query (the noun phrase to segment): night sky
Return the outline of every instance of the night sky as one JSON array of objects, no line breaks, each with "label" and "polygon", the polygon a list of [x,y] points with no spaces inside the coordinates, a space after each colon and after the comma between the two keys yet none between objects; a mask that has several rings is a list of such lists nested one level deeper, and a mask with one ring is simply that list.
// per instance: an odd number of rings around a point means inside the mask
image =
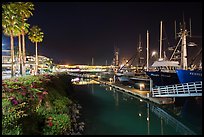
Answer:
[{"label": "night sky", "polygon": [[[159,53],[159,42],[160,22],[162,19],[164,28],[162,37],[166,39],[163,42],[163,49],[167,50],[168,46],[176,46],[177,42],[174,38],[174,21],[177,20],[177,30],[179,30],[179,24],[183,19],[183,12],[188,29],[189,27],[189,17],[192,21],[192,35],[197,37],[189,38],[199,46],[195,47],[189,47],[188,55],[190,59],[202,48],[202,3],[185,2],[181,3],[175,2],[174,3],[168,2],[163,3],[159,2],[148,2],[144,3],[138,2],[108,2],[104,3],[98,2],[58,2],[34,2],[35,8],[33,16],[28,19],[28,22],[32,25],[38,25],[44,33],[44,39],[42,43],[39,43],[38,53],[54,59],[54,63],[69,64],[91,64],[91,58],[94,57],[94,65],[105,65],[107,59],[108,65],[112,63],[114,52],[114,47],[119,47],[119,57],[120,61],[124,59],[129,59],[135,54],[139,39],[139,35],[141,34],[141,40],[143,49],[142,54],[146,58],[146,31],[149,30],[150,44],[150,52],[156,49]],[[35,45],[29,41],[26,35],[26,48],[31,54],[35,54]],[[9,38],[2,35],[3,41],[10,48]],[[167,57],[170,58],[170,52],[167,52]]]}]

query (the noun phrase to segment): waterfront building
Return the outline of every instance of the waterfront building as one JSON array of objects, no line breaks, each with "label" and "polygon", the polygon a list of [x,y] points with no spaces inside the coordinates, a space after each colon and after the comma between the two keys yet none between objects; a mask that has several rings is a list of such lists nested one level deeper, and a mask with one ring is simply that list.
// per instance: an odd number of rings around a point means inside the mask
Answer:
[{"label": "waterfront building", "polygon": [[[40,70],[47,69],[51,69],[53,65],[53,59],[50,58],[42,55],[38,55],[38,59],[39,63],[38,62],[38,67]],[[11,59],[10,50],[2,50],[2,71],[10,71],[11,69]],[[30,71],[30,69],[34,69],[35,65],[35,56],[27,55],[26,58],[26,62],[25,67],[27,71]],[[14,71],[18,71],[18,65],[17,67],[18,62],[18,58],[16,55],[14,58]]]}]

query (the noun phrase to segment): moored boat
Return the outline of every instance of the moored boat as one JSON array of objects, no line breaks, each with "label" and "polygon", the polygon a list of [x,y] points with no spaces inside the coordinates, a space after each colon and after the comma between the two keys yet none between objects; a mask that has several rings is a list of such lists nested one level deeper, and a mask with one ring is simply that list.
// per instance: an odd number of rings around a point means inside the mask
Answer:
[{"label": "moored boat", "polygon": [[178,76],[177,75],[175,71],[178,67],[179,69],[179,62],[175,61],[171,61],[162,60],[158,61],[155,61],[152,66],[153,68],[154,66],[155,70],[152,70],[146,71],[146,74],[152,79],[154,87],[155,86],[163,86],[167,85],[178,84],[179,82]]},{"label": "moored boat", "polygon": [[186,83],[191,82],[202,81],[202,71],[200,70],[190,70],[178,69],[177,68],[176,73],[181,84],[182,83]]}]

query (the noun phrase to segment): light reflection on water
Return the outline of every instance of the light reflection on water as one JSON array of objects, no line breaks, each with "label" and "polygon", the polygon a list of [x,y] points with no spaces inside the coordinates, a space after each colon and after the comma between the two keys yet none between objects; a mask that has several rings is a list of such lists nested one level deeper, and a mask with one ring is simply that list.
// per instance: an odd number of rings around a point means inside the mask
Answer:
[{"label": "light reflection on water", "polygon": [[108,86],[104,85],[99,85],[91,84],[87,86],[75,86],[75,96],[79,101],[83,108],[82,115],[85,120],[86,125],[84,134],[94,135],[109,134],[116,134],[153,135],[181,135],[196,134],[173,117],[157,106],[156,106],[151,103],[146,102],[140,98],[127,94]]}]

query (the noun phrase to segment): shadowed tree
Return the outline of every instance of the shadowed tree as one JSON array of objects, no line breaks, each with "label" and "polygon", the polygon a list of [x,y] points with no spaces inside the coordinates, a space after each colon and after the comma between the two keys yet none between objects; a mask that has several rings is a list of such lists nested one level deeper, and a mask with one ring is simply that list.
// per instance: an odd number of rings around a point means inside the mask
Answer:
[{"label": "shadowed tree", "polygon": [[11,48],[11,77],[15,76],[14,75],[14,35],[15,37],[20,28],[19,27],[19,21],[20,23],[19,17],[15,14],[15,10],[14,9],[16,5],[12,3],[7,3],[9,4],[3,4],[2,7],[2,22],[3,32],[6,36],[10,36]]},{"label": "shadowed tree", "polygon": [[19,15],[22,22],[21,27],[20,25],[21,30],[22,40],[22,56],[23,62],[22,60],[23,70],[23,75],[25,75],[25,71],[26,55],[25,40],[25,35],[27,34],[29,26],[28,22],[27,24],[26,22],[29,17],[33,15],[32,12],[34,9],[34,4],[31,2],[15,2],[16,5],[15,10],[16,8],[16,13]]},{"label": "shadowed tree", "polygon": [[42,42],[43,40],[44,34],[45,33],[41,32],[41,28],[40,28],[37,26],[33,26],[28,33],[28,38],[32,41],[30,42],[35,43],[36,49],[36,57],[35,62],[36,60],[35,71],[35,76],[37,74],[38,68],[38,55],[37,54],[38,50],[37,46],[38,42]]},{"label": "shadowed tree", "polygon": [[[21,36],[21,28],[22,24],[21,19],[18,23],[18,29],[15,29],[14,32],[14,36],[18,36],[18,52],[16,49],[16,52],[14,51],[17,55],[18,53],[18,63],[20,74],[21,76],[23,72],[22,73],[23,68],[22,70],[23,65],[22,67],[23,63],[22,51]],[[27,25],[29,24],[25,23],[23,23]],[[15,54],[14,55],[15,57]]]}]

